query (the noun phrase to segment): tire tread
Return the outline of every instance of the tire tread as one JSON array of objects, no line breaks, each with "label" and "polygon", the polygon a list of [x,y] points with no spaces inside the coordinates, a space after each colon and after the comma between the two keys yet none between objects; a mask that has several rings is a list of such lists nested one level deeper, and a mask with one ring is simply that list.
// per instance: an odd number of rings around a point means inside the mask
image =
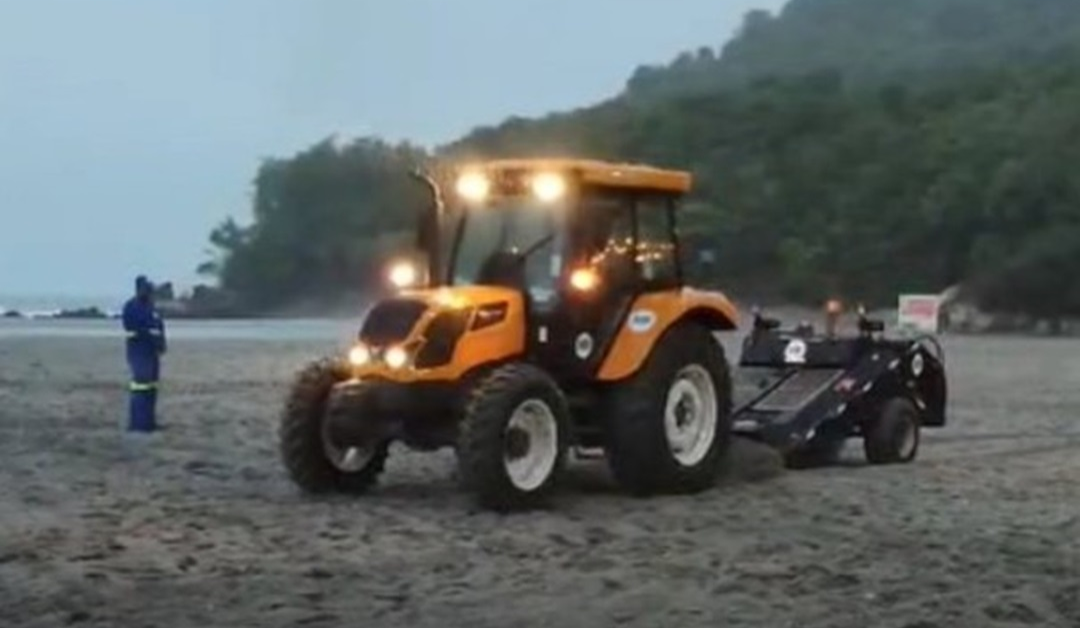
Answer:
[{"label": "tire tread", "polygon": [[[545,503],[556,486],[565,462],[569,424],[569,411],[566,399],[551,376],[544,371],[528,363],[516,362],[499,367],[477,382],[468,396],[459,434],[458,455],[459,478],[464,488],[473,494],[482,507],[499,511],[530,509]],[[506,423],[515,407],[525,399],[537,395],[541,396],[555,415],[560,442],[556,466],[547,482],[535,491],[525,494],[515,488],[506,476],[502,459],[504,449],[503,436]]]},{"label": "tire tread", "polygon": [[279,451],[290,478],[306,493],[321,494],[334,492],[361,493],[368,491],[384,471],[388,455],[388,445],[384,442],[378,447],[372,460],[362,469],[354,473],[345,473],[335,468],[325,457],[321,434],[321,420],[327,392],[337,382],[346,379],[349,374],[348,367],[340,360],[322,359],[307,364],[297,375],[289,392],[279,424]]},{"label": "tire tread", "polygon": [[[660,337],[642,369],[630,379],[613,385],[609,393],[605,415],[608,464],[618,483],[633,495],[644,496],[661,493],[695,493],[712,487],[716,482],[731,439],[732,389],[733,385],[729,366],[722,346],[717,342],[708,328],[690,323],[681,323],[668,330]],[[703,461],[693,469],[680,468],[669,453],[663,425],[664,405],[671,378],[684,365],[692,361],[702,363],[713,377],[719,416],[713,449]]]}]

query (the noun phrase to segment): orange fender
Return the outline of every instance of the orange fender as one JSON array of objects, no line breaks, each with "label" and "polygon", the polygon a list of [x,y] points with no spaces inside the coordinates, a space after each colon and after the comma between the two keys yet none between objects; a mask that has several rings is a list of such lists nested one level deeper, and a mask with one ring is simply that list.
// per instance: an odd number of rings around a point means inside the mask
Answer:
[{"label": "orange fender", "polygon": [[639,370],[664,332],[679,322],[692,321],[703,325],[712,330],[735,330],[738,324],[738,311],[734,304],[722,293],[685,288],[643,295],[635,300],[628,315],[598,373],[598,379],[602,381],[617,381],[633,375]]}]

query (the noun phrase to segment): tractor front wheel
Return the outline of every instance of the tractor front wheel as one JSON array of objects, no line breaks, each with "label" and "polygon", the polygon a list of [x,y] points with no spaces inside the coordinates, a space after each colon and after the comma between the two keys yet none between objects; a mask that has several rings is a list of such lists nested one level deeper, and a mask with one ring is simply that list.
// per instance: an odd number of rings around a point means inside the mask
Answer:
[{"label": "tractor front wheel", "polygon": [[498,368],[479,381],[470,393],[461,427],[457,452],[460,479],[465,489],[472,493],[481,507],[502,512],[535,508],[543,504],[550,496],[566,462],[570,414],[567,402],[554,380],[545,372],[528,364],[515,363]]},{"label": "tractor front wheel", "polygon": [[304,492],[313,493],[339,492],[360,493],[368,491],[376,482],[379,475],[383,472],[388,455],[389,442],[375,442],[362,445],[341,442],[329,427],[327,402],[335,385],[349,377],[348,367],[334,359],[311,363],[299,373],[289,394],[279,428],[280,453],[290,477]]}]

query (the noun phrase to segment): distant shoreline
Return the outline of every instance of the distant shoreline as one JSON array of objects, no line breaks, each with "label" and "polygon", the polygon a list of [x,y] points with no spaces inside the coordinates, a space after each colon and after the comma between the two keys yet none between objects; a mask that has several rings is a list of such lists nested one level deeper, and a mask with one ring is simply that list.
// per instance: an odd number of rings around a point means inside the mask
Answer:
[{"label": "distant shoreline", "polygon": [[[362,318],[368,303],[359,303],[354,307],[302,307],[274,312],[245,312],[216,309],[186,308],[181,304],[174,302],[160,308],[165,319],[177,321],[234,322],[252,321],[267,322],[312,321],[348,321]],[[1043,337],[1080,337],[1080,325],[1075,321],[1067,321],[1055,332],[1042,321],[1018,320],[1014,317],[988,317],[974,325],[960,321],[944,325],[941,331],[942,335],[963,336]],[[119,321],[121,312],[94,306],[65,308],[50,310],[4,310],[0,305],[0,321]],[[811,307],[792,305],[764,307],[764,312],[781,319],[786,326],[806,320],[820,329],[823,323],[823,312]],[[869,313],[872,317],[885,319],[888,328],[893,328],[897,312],[893,307]],[[748,328],[752,315],[752,304],[738,304],[741,314],[740,328]],[[844,320],[854,320],[855,312],[849,311],[844,314]]]}]

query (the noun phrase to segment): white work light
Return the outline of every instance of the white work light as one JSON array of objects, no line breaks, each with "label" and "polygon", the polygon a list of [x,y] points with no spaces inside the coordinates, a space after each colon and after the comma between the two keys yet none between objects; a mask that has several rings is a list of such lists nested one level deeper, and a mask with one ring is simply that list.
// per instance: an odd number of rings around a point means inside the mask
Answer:
[{"label": "white work light", "polygon": [[459,178],[456,185],[456,189],[458,194],[467,200],[476,202],[484,200],[488,195],[490,188],[490,183],[486,176],[480,173],[466,173]]},{"label": "white work light", "polygon": [[566,182],[560,175],[552,173],[541,173],[533,177],[531,184],[533,192],[538,199],[544,202],[550,202],[558,199],[562,197],[566,190]]},{"label": "white work light", "polygon": [[402,261],[394,263],[390,268],[388,274],[390,282],[397,288],[402,289],[416,285],[419,275],[418,271],[415,265],[407,261]]}]

